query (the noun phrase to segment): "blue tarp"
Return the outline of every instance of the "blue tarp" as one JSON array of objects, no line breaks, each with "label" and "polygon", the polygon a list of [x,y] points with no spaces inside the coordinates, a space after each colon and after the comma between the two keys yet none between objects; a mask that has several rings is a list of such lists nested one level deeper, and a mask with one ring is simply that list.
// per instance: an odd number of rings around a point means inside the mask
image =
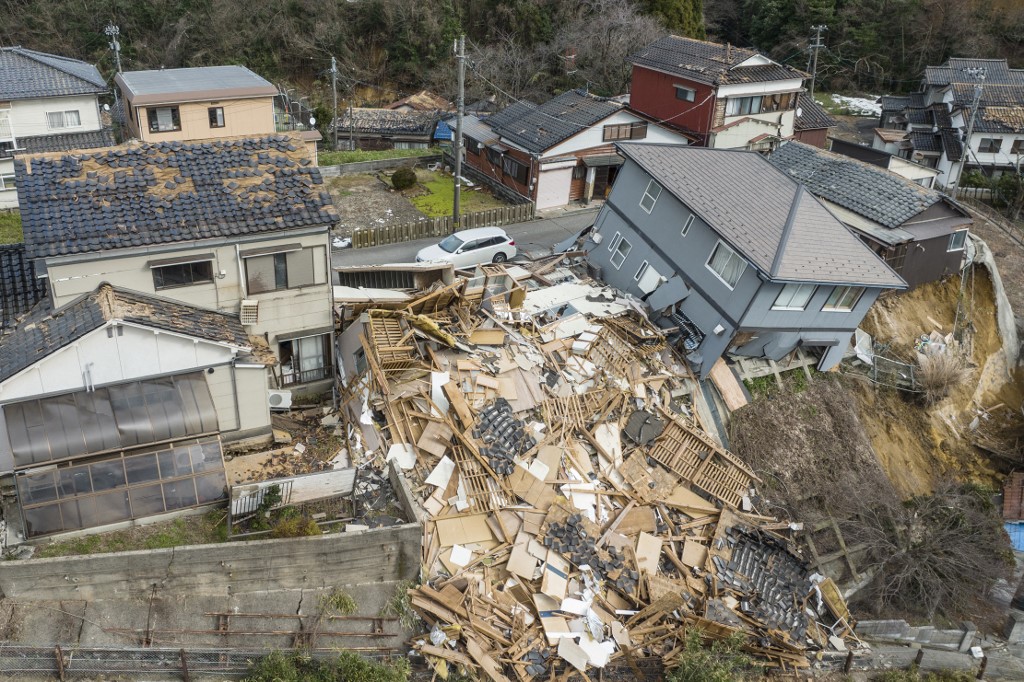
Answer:
[{"label": "blue tarp", "polygon": [[1024,522],[1006,522],[1004,527],[1011,540],[1011,543],[1015,551],[1020,551],[1024,552]]},{"label": "blue tarp", "polygon": [[442,120],[438,122],[434,134],[434,139],[441,140],[453,140],[454,136],[453,135],[452,128],[446,123],[448,122]]}]

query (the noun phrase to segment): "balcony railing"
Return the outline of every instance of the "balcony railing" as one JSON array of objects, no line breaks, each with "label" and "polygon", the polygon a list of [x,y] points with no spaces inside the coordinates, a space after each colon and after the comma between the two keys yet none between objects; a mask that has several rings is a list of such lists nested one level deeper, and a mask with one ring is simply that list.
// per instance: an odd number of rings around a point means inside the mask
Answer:
[{"label": "balcony railing", "polygon": [[281,382],[282,386],[286,386],[313,382],[322,380],[330,377],[330,366],[323,367],[299,372],[282,373],[281,378]]}]

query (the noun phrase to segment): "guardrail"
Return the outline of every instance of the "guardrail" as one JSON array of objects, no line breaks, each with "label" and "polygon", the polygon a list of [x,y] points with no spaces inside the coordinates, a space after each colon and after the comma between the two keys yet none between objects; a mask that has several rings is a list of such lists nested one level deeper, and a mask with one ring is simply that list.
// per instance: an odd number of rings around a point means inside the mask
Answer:
[{"label": "guardrail", "polygon": [[[369,228],[357,228],[352,232],[352,248],[364,248],[434,237],[443,237],[455,231],[452,216],[445,216],[396,225],[388,225]],[[535,204],[531,202],[515,206],[508,206],[463,214],[461,218],[460,230],[487,226],[500,226],[527,221],[535,218]]]}]

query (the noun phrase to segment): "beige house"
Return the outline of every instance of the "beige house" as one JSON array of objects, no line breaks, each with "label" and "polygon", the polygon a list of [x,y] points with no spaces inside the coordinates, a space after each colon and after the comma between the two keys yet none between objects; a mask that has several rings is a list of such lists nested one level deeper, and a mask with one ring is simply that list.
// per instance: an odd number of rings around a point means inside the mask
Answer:
[{"label": "beige house", "polygon": [[[114,78],[122,97],[125,122],[130,137],[148,142],[190,141],[247,136],[269,135],[275,132],[274,99],[278,94],[278,88],[243,65],[218,66],[122,72]],[[315,130],[299,134],[310,148],[312,160],[316,161],[316,142],[322,137]]]},{"label": "beige house", "polygon": [[51,301],[58,309],[106,282],[145,295],[153,295],[236,316],[268,360],[269,386],[298,391],[319,391],[330,385],[333,361],[329,227],[337,220],[331,200],[301,138],[271,134],[261,138],[237,138],[204,142],[134,143],[113,149],[98,158],[91,155],[40,155],[19,159],[16,166],[22,189],[27,256],[45,268]]}]

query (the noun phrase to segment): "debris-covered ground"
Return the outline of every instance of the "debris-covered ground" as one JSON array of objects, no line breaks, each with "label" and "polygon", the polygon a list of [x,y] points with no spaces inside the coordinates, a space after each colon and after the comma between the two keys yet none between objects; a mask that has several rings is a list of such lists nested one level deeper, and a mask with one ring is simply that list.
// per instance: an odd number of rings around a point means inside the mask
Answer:
[{"label": "debris-covered ground", "polygon": [[664,333],[649,323],[639,302],[575,274],[563,263],[549,260],[520,267],[482,266],[473,277],[447,278],[405,300],[390,302],[341,301],[342,419],[356,464],[395,461],[404,469],[425,512],[421,586],[410,591],[411,604],[428,626],[416,647],[439,672],[462,668],[494,680],[528,680],[603,668],[610,663],[655,660],[670,666],[684,649],[686,633],[697,627],[706,641],[738,637],[744,650],[772,668],[806,668],[816,652],[855,646],[849,612],[833,581],[812,572],[792,544],[790,519],[772,517],[757,507],[756,478],[746,463],[722,447],[702,415],[708,414],[694,379]]}]

